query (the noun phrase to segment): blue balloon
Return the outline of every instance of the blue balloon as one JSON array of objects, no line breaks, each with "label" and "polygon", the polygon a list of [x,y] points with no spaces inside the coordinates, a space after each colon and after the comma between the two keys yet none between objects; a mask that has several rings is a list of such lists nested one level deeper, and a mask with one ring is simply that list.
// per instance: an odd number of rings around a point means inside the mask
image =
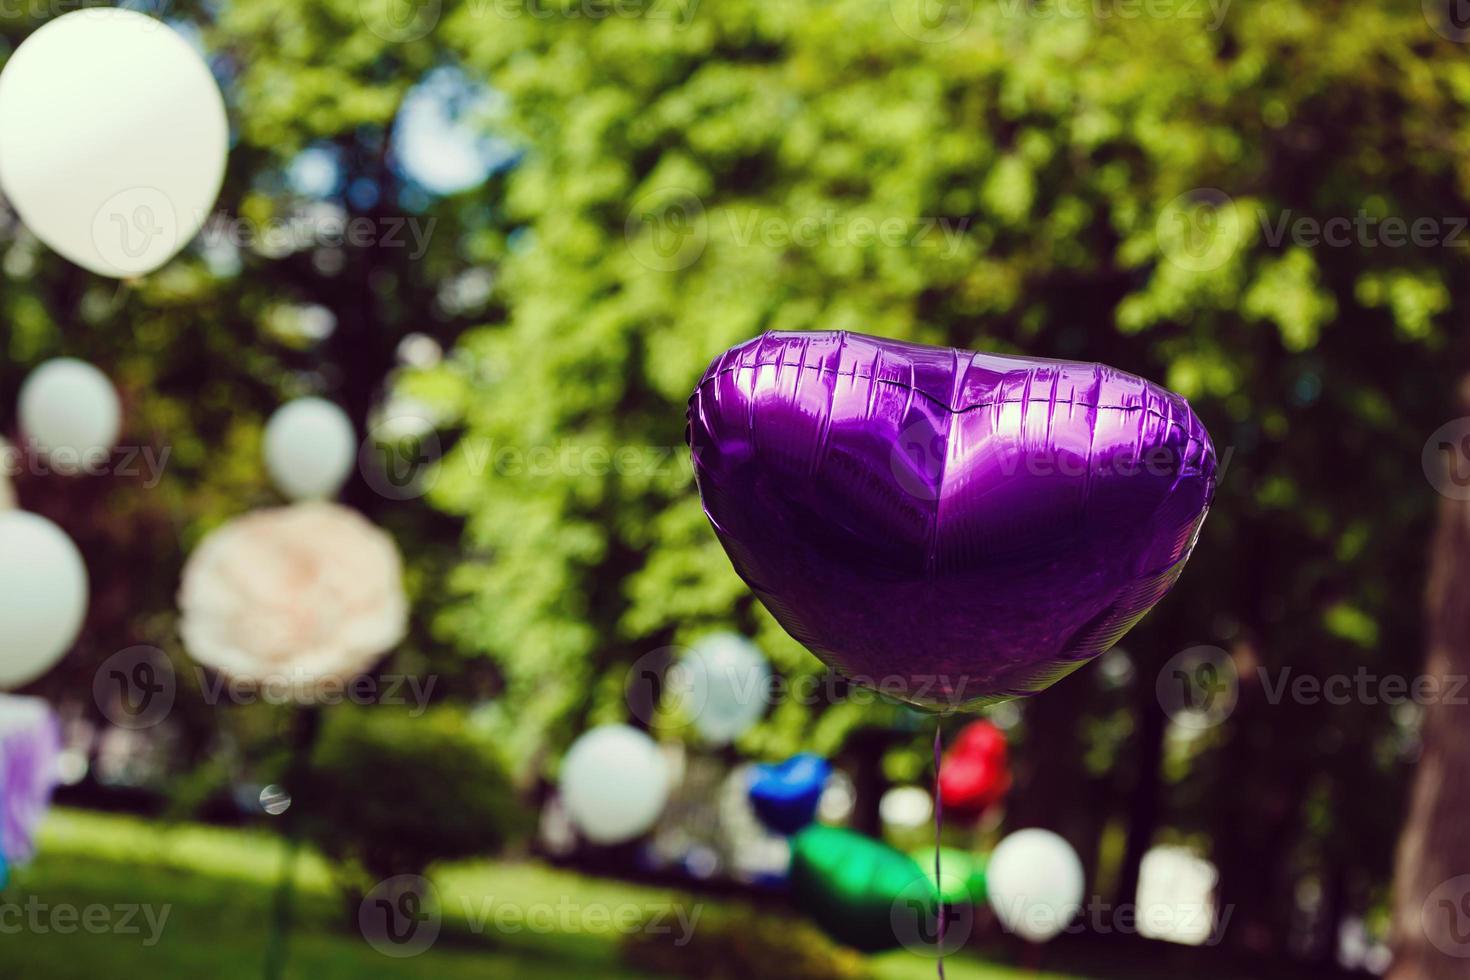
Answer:
[{"label": "blue balloon", "polygon": [[786,835],[794,835],[813,822],[824,787],[831,773],[831,765],[819,756],[803,753],[778,764],[762,764],[755,767],[749,787],[749,797],[753,810],[765,826],[774,832]]}]

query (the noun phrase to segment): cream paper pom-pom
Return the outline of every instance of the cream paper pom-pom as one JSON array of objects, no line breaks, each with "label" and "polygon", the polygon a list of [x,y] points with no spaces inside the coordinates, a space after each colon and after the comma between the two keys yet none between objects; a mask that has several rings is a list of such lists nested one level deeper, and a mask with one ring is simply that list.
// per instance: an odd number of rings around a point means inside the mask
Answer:
[{"label": "cream paper pom-pom", "polygon": [[192,658],[235,679],[266,685],[284,685],[308,700],[323,682],[342,682],[366,671],[405,636],[408,614],[400,554],[391,537],[354,511],[333,503],[315,502],[259,511],[234,519],[208,535],[187,562],[180,591],[181,635]]}]

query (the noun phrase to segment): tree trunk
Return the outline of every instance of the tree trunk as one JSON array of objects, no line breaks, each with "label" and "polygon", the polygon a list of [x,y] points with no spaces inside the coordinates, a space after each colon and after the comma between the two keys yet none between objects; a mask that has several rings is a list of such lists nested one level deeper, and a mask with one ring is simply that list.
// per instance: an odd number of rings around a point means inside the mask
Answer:
[{"label": "tree trunk", "polygon": [[889,787],[882,765],[883,756],[894,740],[892,734],[884,729],[864,728],[852,733],[848,740],[846,755],[852,760],[852,776],[854,783],[854,806],[850,822],[853,829],[877,839],[882,839],[882,823],[879,806],[882,797]]},{"label": "tree trunk", "polygon": [[1234,643],[1231,653],[1239,679],[1238,703],[1230,717],[1231,735],[1221,769],[1220,830],[1212,855],[1220,871],[1218,908],[1231,916],[1224,940],[1229,949],[1263,961],[1276,961],[1286,952],[1291,888],[1286,859],[1300,827],[1303,775],[1277,742],[1283,731],[1296,735],[1300,729],[1274,724],[1259,670],[1261,659],[1255,638],[1245,637]]},{"label": "tree trunk", "polygon": [[1032,827],[1050,830],[1065,838],[1076,850],[1087,873],[1089,888],[1096,882],[1098,846],[1104,816],[1095,782],[1089,778],[1083,760],[1086,747],[1081,728],[1091,690],[1091,674],[1084,669],[1064,678],[1048,691],[1024,702],[1026,741],[1017,761],[1016,785],[1009,795],[1006,812],[1006,832]]},{"label": "tree trunk", "polygon": [[1135,685],[1134,714],[1137,721],[1137,734],[1134,745],[1135,773],[1127,804],[1127,831],[1124,855],[1114,894],[1115,908],[1136,902],[1142,860],[1154,842],[1162,810],[1162,770],[1167,720],[1153,685],[1146,682],[1158,675],[1155,669],[1145,672],[1140,670]]},{"label": "tree trunk", "polygon": [[[1439,690],[1445,695],[1426,706],[1422,730],[1422,750],[1399,843],[1394,894],[1394,961],[1388,980],[1458,980],[1470,974],[1470,804],[1470,712],[1453,679],[1470,675],[1470,501],[1446,498],[1441,502],[1438,525],[1431,550],[1426,600],[1428,653],[1425,676],[1441,680]],[[1461,387],[1461,402],[1470,406],[1469,379]],[[1464,466],[1457,445],[1453,461],[1441,458],[1444,463]]]}]

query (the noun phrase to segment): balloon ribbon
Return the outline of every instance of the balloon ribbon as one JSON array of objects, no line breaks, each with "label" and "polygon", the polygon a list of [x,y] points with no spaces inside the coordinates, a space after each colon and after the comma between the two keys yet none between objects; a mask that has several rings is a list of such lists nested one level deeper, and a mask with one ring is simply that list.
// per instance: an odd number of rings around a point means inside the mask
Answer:
[{"label": "balloon ribbon", "polygon": [[936,715],[936,724],[934,744],[935,776],[935,883],[937,902],[937,925],[938,947],[937,967],[939,980],[945,980],[945,973],[943,961],[946,924],[944,902],[944,888],[941,875],[941,855],[943,812],[943,801],[939,783],[942,760],[942,717]]}]

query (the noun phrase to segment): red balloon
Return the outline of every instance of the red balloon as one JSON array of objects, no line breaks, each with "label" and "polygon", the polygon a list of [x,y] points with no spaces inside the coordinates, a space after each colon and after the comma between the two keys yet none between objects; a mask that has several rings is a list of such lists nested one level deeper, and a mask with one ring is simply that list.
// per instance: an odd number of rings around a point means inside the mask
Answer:
[{"label": "red balloon", "polygon": [[983,720],[972,723],[963,729],[955,741],[951,753],[957,756],[978,756],[1004,765],[1007,758],[1007,743],[1004,734],[992,723]]},{"label": "red balloon", "polygon": [[1010,787],[1011,778],[1007,762],[1007,746],[1004,734],[989,722],[979,721],[967,726],[961,733],[945,757],[939,776],[938,789],[943,805],[957,815],[977,817],[1001,800]]},{"label": "red balloon", "polygon": [[1001,800],[1010,787],[1011,778],[1008,770],[982,759],[962,758],[945,763],[939,778],[939,793],[945,808],[958,816],[978,816]]}]

